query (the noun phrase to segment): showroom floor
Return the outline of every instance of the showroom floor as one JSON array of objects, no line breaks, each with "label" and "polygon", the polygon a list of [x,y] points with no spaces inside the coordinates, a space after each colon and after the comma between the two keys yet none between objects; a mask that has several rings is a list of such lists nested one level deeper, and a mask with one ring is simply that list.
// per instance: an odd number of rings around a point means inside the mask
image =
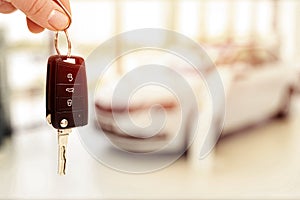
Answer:
[{"label": "showroom floor", "polygon": [[269,198],[284,199],[288,198],[299,199],[300,195],[300,122],[300,100],[298,96],[294,101],[290,117],[283,120],[274,120],[262,126],[223,138],[217,146],[215,153],[210,155],[204,165],[182,158],[169,167],[156,172],[145,174],[131,174],[118,172],[103,165],[92,158],[81,144],[77,132],[69,137],[67,175],[63,177],[56,175],[57,154],[56,137],[53,129],[45,124],[36,128],[23,130],[19,129],[12,139],[5,142],[0,151],[0,199],[16,198],[29,199],[89,199],[119,199],[151,199],[155,198],[160,199],[225,199],[240,198],[253,199],[257,198],[264,199]]}]

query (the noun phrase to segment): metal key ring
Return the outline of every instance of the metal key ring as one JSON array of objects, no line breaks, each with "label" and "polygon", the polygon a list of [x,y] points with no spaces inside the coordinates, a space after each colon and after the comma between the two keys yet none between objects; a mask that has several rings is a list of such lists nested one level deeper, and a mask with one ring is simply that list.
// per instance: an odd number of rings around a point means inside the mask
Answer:
[{"label": "metal key ring", "polygon": [[[66,36],[68,47],[67,57],[71,57],[71,46],[72,48],[71,43],[68,33],[66,28],[64,31]],[[55,34],[54,43],[56,51],[58,55],[61,55],[59,50],[58,47],[58,38],[59,32],[56,32]]]},{"label": "metal key ring", "polygon": [[[67,57],[70,57],[71,55],[71,41],[68,34],[67,30],[70,26],[72,21],[72,18],[70,13],[62,3],[60,0],[52,0],[60,6],[67,15],[69,19],[69,23],[67,27],[64,30],[66,37],[68,45],[68,48]],[[57,31],[55,35],[54,42],[55,48],[58,55],[61,55],[59,50],[58,47],[58,36],[59,32]]]}]

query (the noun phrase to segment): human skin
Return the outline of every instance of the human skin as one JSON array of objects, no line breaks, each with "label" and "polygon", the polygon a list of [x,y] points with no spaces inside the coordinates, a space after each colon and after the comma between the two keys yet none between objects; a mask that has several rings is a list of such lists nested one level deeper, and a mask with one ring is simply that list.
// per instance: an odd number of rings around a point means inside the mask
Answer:
[{"label": "human skin", "polygon": [[[29,30],[34,33],[39,33],[46,29],[54,31],[58,31],[63,30],[69,26],[70,20],[68,16],[65,12],[55,1],[51,0],[0,0],[0,13],[6,14],[11,13],[16,10],[22,11],[26,16],[27,25]],[[60,0],[66,9],[70,12],[70,5],[69,0]]]}]

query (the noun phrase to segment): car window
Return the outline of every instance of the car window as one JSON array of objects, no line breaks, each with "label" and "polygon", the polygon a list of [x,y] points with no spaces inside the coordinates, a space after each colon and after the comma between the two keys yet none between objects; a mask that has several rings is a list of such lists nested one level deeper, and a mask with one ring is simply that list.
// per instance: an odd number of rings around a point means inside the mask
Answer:
[{"label": "car window", "polygon": [[230,50],[221,54],[220,55],[216,60],[216,64],[219,65],[233,66],[233,64],[241,63],[246,64],[248,64],[252,66],[257,67],[264,65],[264,64],[273,62],[278,61],[278,58],[273,54],[269,51],[264,49],[238,49],[240,50],[234,49],[236,50]]},{"label": "car window", "polygon": [[266,50],[262,49],[246,49],[248,50],[243,50],[238,53],[237,54],[235,60],[234,58],[234,63],[247,63],[254,66],[261,66],[267,63],[274,62],[278,60],[277,57],[270,52]]}]

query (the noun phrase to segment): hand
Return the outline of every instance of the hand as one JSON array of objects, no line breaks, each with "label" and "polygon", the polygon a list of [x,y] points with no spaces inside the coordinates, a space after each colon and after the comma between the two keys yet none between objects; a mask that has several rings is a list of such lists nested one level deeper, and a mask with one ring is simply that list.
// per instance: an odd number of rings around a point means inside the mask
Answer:
[{"label": "hand", "polygon": [[[69,25],[70,21],[67,15],[59,5],[52,0],[0,0],[0,13],[10,13],[18,9],[22,11],[26,15],[27,23],[28,28],[31,32],[36,33],[42,32],[45,28],[51,30],[56,31],[63,30]],[[70,7],[69,0],[61,0],[61,1],[70,13]]]}]

